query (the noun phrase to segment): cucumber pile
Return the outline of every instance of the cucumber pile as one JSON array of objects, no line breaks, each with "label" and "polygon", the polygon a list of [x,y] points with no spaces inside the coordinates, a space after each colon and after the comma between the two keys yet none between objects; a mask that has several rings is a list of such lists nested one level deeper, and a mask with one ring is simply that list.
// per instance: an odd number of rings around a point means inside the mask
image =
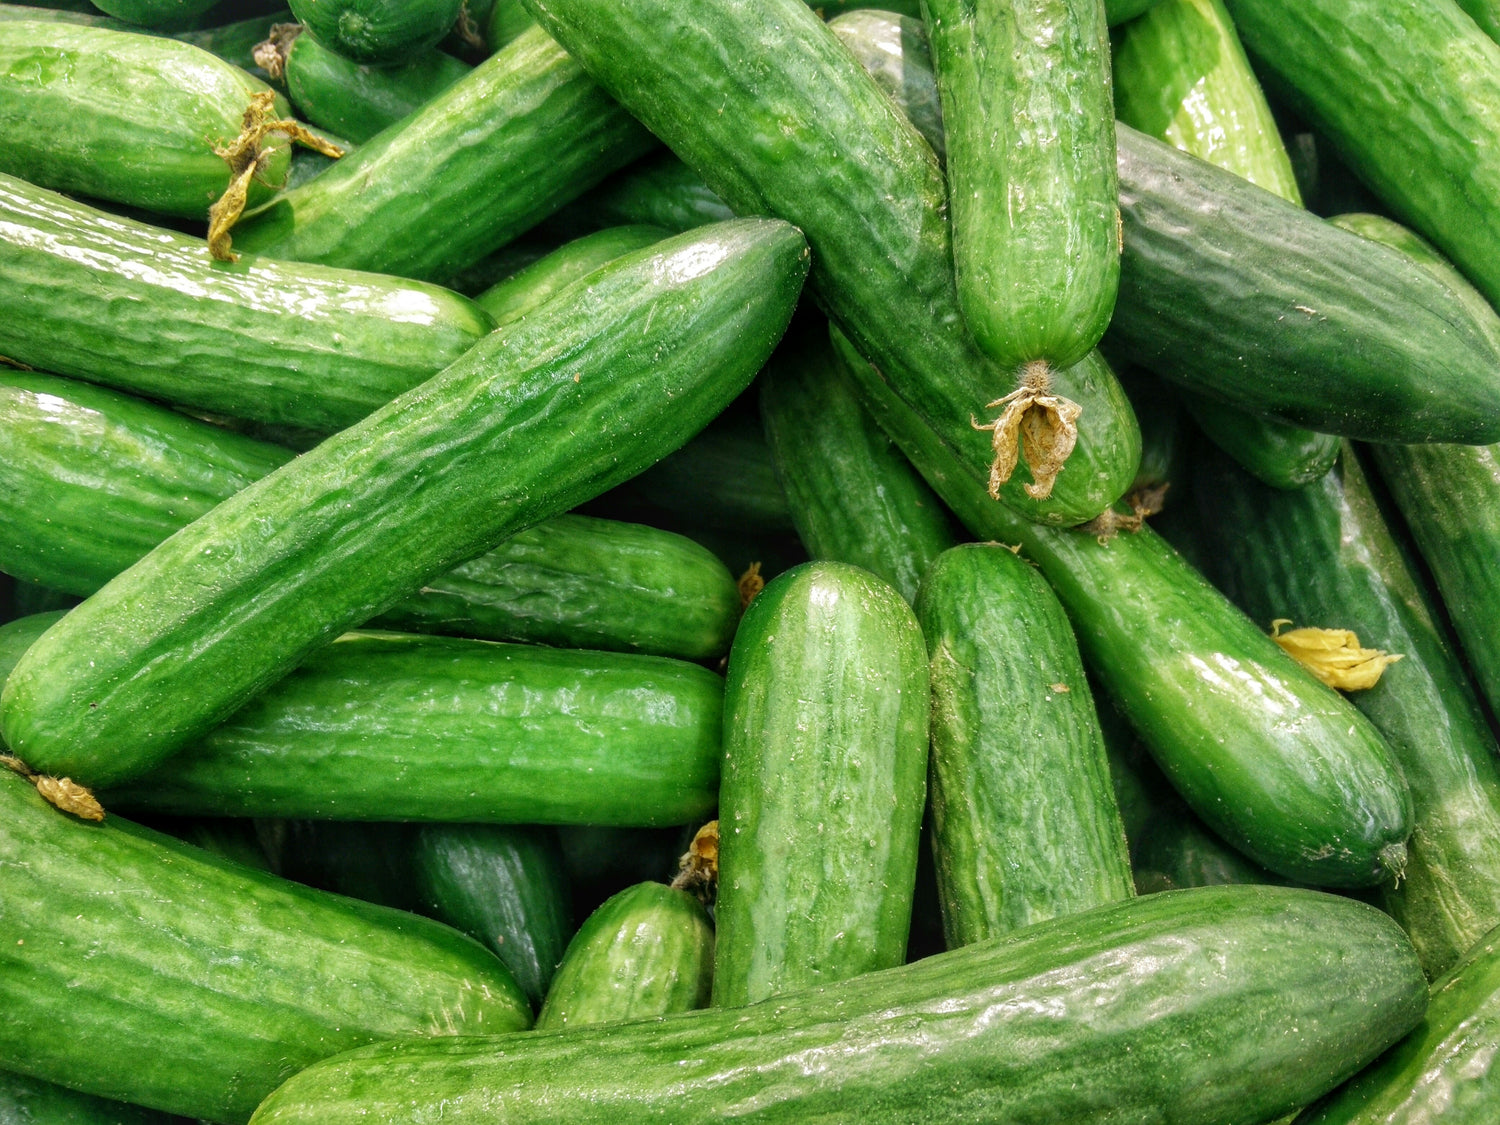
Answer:
[{"label": "cucumber pile", "polygon": [[263,1125],[838,1123],[869,1125],[1493,1125],[1500,1120],[1500,51],[1500,3],[1462,0],[338,0],[33,0],[0,6],[0,1122]]}]

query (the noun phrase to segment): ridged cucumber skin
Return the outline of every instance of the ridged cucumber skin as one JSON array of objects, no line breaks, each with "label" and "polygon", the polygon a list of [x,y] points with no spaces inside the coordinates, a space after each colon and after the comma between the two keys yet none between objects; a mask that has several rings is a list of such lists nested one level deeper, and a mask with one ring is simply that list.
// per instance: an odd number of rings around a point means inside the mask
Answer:
[{"label": "ridged cucumber skin", "polygon": [[410,1119],[415,1109],[456,1125],[504,1118],[508,1123],[707,1123],[752,1114],[761,1122],[961,1123],[1023,1120],[1032,1125],[1090,1125],[1165,1116],[1184,1125],[1252,1125],[1298,1107],[1362,1065],[1420,1020],[1426,1000],[1425,977],[1398,926],[1368,905],[1306,891],[1263,887],[1225,887],[1143,897],[1051,922],[892,970],[778,998],[748,1009],[691,1013],[655,1021],[554,1033],[377,1046],[311,1067],[285,1085],[258,1110],[254,1125],[338,1125],[375,1119]]},{"label": "ridged cucumber skin", "polygon": [[1225,0],[1242,39],[1272,91],[1332,141],[1343,158],[1398,219],[1430,238],[1492,303],[1500,302],[1500,155],[1473,140],[1493,133],[1500,114],[1500,49],[1453,0],[1314,0],[1296,5],[1279,0]]},{"label": "ridged cucumber skin", "polygon": [[1495,1065],[1495,1042],[1500,1033],[1500,931],[1493,931],[1477,942],[1445,976],[1434,983],[1426,1017],[1409,1035],[1349,1083],[1297,1119],[1298,1125],[1490,1125],[1500,1114],[1500,1072]]},{"label": "ridged cucumber skin", "polygon": [[247,1120],[261,1099],[294,1072],[327,1055],[387,1037],[525,1029],[530,1010],[507,970],[476,942],[436,922],[302,888],[112,816],[94,825],[59,814],[27,782],[7,771],[0,778],[0,885],[10,934],[0,959],[0,1056],[11,1069],[90,1093],[230,1125]]},{"label": "ridged cucumber skin", "polygon": [[981,941],[1045,920],[1090,909],[1134,894],[1127,846],[1098,721],[1068,618],[1045,581],[1030,565],[999,544],[970,544],[945,552],[930,568],[915,606],[929,651],[932,692],[930,776],[933,846],[945,937],[949,948]]},{"label": "ridged cucumber skin", "polygon": [[[1399,870],[1412,820],[1411,796],[1390,749],[1372,725],[1353,706],[1308,674],[1149,528],[1101,543],[1094,535],[1049,529],[1018,519],[988,500],[943,453],[927,428],[890,395],[877,415],[889,433],[926,449],[925,461],[941,471],[923,474],[950,509],[977,536],[1021,547],[1052,585],[1072,621],[1085,660],[1188,804],[1225,839],[1274,872],[1311,886],[1372,886]],[[847,369],[860,361],[846,341],[832,337]]]},{"label": "ridged cucumber skin", "polygon": [[805,275],[808,247],[794,227],[754,218],[692,232],[619,259],[522,321],[488,336],[443,373],[224,502],[120,575],[33,647],[5,684],[0,713],[5,739],[33,768],[101,786],[126,781],[200,736],[346,629],[386,610],[456,563],[629,477],[685,441],[742,391],[786,328]]},{"label": "ridged cucumber skin", "polygon": [[229,416],[331,431],[346,427],[450,365],[490,331],[491,319],[465,298],[436,286],[364,273],[244,257],[237,263],[213,262],[203,241],[109,215],[8,176],[0,178],[0,353],[30,366]]},{"label": "ridged cucumber skin", "polygon": [[[161,213],[201,219],[230,183],[229,165],[213,149],[235,140],[252,96],[270,87],[199,48],[167,38],[57,22],[0,21],[0,171],[58,191],[76,192]],[[250,200],[261,203],[286,175],[290,143],[278,136],[270,141],[271,154],[261,183],[251,185]]]},{"label": "ridged cucumber skin", "polygon": [[55,1084],[0,1070],[0,1121],[8,1125],[174,1125],[174,1118],[147,1109],[80,1093]]},{"label": "ridged cucumber skin", "polygon": [[1330,433],[1388,442],[1482,442],[1500,440],[1500,344],[1487,326],[1456,307],[1452,289],[1391,249],[1348,234],[1262,189],[1121,125],[1117,132],[1125,245],[1119,297],[1111,331],[1134,360],[1178,382],[1247,410]]},{"label": "ridged cucumber skin", "polygon": [[121,788],[102,791],[108,806],[177,814],[353,820],[647,826],[684,824],[711,814],[718,785],[723,681],[701,666],[662,658],[401,634],[353,633],[322,649],[212,730],[188,743],[191,752]]},{"label": "ridged cucumber skin", "polygon": [[134,25],[153,28],[176,24],[180,26],[183,20],[201,15],[213,7],[217,0],[106,0],[101,4],[95,3],[96,7],[110,15]]},{"label": "ridged cucumber skin", "polygon": [[723,761],[719,806],[720,845],[713,1003],[737,1008],[771,996],[901,964],[905,956],[926,785],[929,689],[926,653],[919,625],[908,604],[887,584],[857,566],[814,561],[791,569],[770,582],[749,605],[731,651],[726,680]]},{"label": "ridged cucumber skin", "polygon": [[423,912],[483,942],[507,967],[534,1007],[541,1003],[573,931],[569,886],[558,841],[550,829],[521,826],[463,825],[423,825],[415,835],[412,852],[416,892]]},{"label": "ridged cucumber skin", "polygon": [[1495,0],[1458,0],[1458,4],[1480,27],[1492,40],[1500,41],[1500,4]]},{"label": "ridged cucumber skin", "polygon": [[864,410],[844,376],[828,341],[827,326],[820,318],[782,344],[759,379],[761,412],[778,476],[786,492],[797,533],[813,558],[847,563],[864,568],[892,585],[911,603],[931,562],[956,543],[946,510],[901,453]]},{"label": "ridged cucumber skin", "polygon": [[434,47],[455,26],[463,0],[287,0],[294,14],[308,32],[330,50],[359,63],[390,67],[405,62],[422,50]]},{"label": "ridged cucumber skin", "polygon": [[394,67],[366,66],[331,51],[311,35],[298,35],[288,50],[285,65],[285,80],[289,98],[306,120],[360,145],[407,116],[466,76],[472,70],[467,64],[433,47]]},{"label": "ridged cucumber skin", "polygon": [[671,232],[659,227],[643,225],[627,225],[604,229],[571,241],[522,270],[490,287],[475,297],[475,302],[493,317],[497,327],[519,318],[548,300],[567,285],[624,254],[645,247],[670,236]]},{"label": "ridged cucumber skin", "polygon": [[953,251],[959,304],[978,345],[1006,370],[1040,359],[1059,369],[1081,361],[1098,342],[1110,320],[1119,278],[1120,261],[1109,42],[1103,0],[922,0],[943,111]]},{"label": "ridged cucumber skin", "polygon": [[314,180],[247,215],[235,229],[235,245],[274,257],[442,281],[506,243],[608,175],[654,147],[655,140],[584,73],[583,69],[540,29],[531,29],[404,120],[380,134]]},{"label": "ridged cucumber skin", "polygon": [[[954,277],[945,181],[931,149],[837,37],[799,0],[526,0],[535,16],[604,87],[669,145],[736,213],[780,216],[803,229],[813,250],[811,293],[908,405],[928,422],[976,480],[986,481],[994,458],[991,435],[974,427],[997,414],[986,406],[1016,389],[1016,376],[984,356],[963,324]],[[1094,370],[1079,378],[1076,367],[1057,373],[1056,391],[1083,406],[1077,445],[1049,500],[1035,500],[1023,492],[1032,477],[1023,463],[1000,493],[1029,519],[1070,526],[1091,519],[1125,492],[1138,459],[1138,431],[1111,373]],[[724,108],[724,113],[702,113],[706,105]]]},{"label": "ridged cucumber skin", "polygon": [[1341,442],[1337,436],[1321,433],[1248,413],[1203,395],[1178,387],[1183,405],[1202,432],[1260,481],[1277,489],[1299,489],[1324,478],[1337,460]]},{"label": "ridged cucumber skin", "polygon": [[946,142],[942,122],[941,100],[932,66],[926,26],[917,12],[913,17],[882,10],[855,9],[828,20],[828,26],[851,51],[881,88],[901,110],[933,149],[940,163],[946,161]]},{"label": "ridged cucumber skin", "polygon": [[659,883],[646,882],[621,890],[593,912],[570,942],[536,1021],[536,1030],[553,1030],[619,1020],[644,1020],[707,1007],[711,996],[714,955],[714,928],[704,907],[691,895]]}]

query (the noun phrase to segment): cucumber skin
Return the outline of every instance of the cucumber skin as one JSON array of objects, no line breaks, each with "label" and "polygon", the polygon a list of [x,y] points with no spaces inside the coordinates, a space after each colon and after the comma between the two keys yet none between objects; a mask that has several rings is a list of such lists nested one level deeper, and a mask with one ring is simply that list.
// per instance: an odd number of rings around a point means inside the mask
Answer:
[{"label": "cucumber skin", "polygon": [[381,66],[391,66],[406,62],[422,50],[434,47],[455,26],[463,0],[287,0],[294,14],[306,30],[330,50],[358,63]]},{"label": "cucumber skin", "polygon": [[655,140],[584,74],[582,68],[539,29],[532,29],[477,67],[456,84],[310,182],[245,217],[235,229],[235,245],[270,256],[442,281],[508,242],[605,177],[655,146]]},{"label": "cucumber skin", "polygon": [[701,177],[669,151],[646,157],[578,198],[556,214],[554,221],[574,234],[622,225],[651,225],[677,232],[733,218],[735,213],[704,183]]},{"label": "cucumber skin", "polygon": [[1177,387],[1183,406],[1206,436],[1265,484],[1287,490],[1303,488],[1325,477],[1339,456],[1340,438],[1250,414],[1203,395]]},{"label": "cucumber skin", "polygon": [[716,674],[693,664],[661,658],[399,634],[351,633],[322,650],[189,746],[191,752],[128,785],[102,793],[107,806],[179,814],[352,820],[646,826],[685,824],[712,813],[717,787],[723,684]]},{"label": "cucumber skin", "polygon": [[571,241],[532,264],[487,289],[475,297],[475,303],[493,317],[497,327],[519,318],[548,300],[565,286],[625,253],[645,247],[669,236],[671,232],[662,228],[645,225],[627,225],[604,229]]},{"label": "cucumber skin", "polygon": [[213,262],[203,242],[101,212],[10,177],[0,177],[0,270],[8,283],[0,289],[0,354],[42,369],[229,416],[329,431],[344,428],[440,371],[485,336],[492,327],[490,318],[465,298],[434,286],[364,273],[244,257],[237,263]]},{"label": "cucumber skin", "polygon": [[[455,563],[630,476],[680,444],[742,391],[787,325],[806,270],[807,247],[796,230],[775,220],[741,220],[685,235],[624,257],[509,329],[491,334],[445,372],[223,503],[159,547],[79,607],[26,654],[0,694],[0,726],[13,750],[35,768],[99,786],[128,780],[203,733],[347,628],[385,610]],[[443,472],[432,472],[434,450],[453,450]]]},{"label": "cucumber skin", "polygon": [[1458,4],[1481,28],[1492,40],[1500,41],[1500,5],[1494,0],[1458,0]]},{"label": "cucumber skin", "polygon": [[1014,370],[1035,359],[1060,369],[1080,362],[1098,342],[1110,320],[1119,279],[1120,261],[1109,42],[1102,0],[922,0],[945,121],[953,252],[959,301],[967,325],[982,349],[1004,368]]},{"label": "cucumber skin", "polygon": [[1109,25],[1113,27],[1132,19],[1153,7],[1160,0],[1105,0],[1106,17]]},{"label": "cucumber skin", "polygon": [[[321,1057],[384,1037],[526,1029],[530,1010],[505,968],[475,942],[437,923],[301,887],[113,817],[96,826],[59,815],[21,778],[7,771],[0,778],[0,882],[11,929],[25,940],[8,942],[0,963],[0,1053],[9,1068],[98,1095],[231,1125],[247,1120],[258,1102],[288,1076]],[[127,1058],[118,1053],[121,1042],[139,1045]]]},{"label": "cucumber skin", "polygon": [[941,165],[946,159],[946,138],[943,131],[941,103],[931,59],[926,27],[917,12],[915,18],[886,11],[855,9],[828,20],[828,26],[853,53],[874,80],[928,142]]},{"label": "cucumber skin", "polygon": [[915,606],[929,650],[932,688],[931,823],[945,939],[950,949],[1134,895],[1128,851],[1097,718],[1068,618],[1044,579],[1002,545],[973,543],[943,553],[930,568]]},{"label": "cucumber skin", "polygon": [[189,19],[206,13],[218,0],[106,0],[101,4],[94,4],[98,9],[128,23],[145,27],[169,26],[185,18]]},{"label": "cucumber skin", "polygon": [[704,907],[686,892],[648,881],[620,891],[592,913],[570,943],[535,1023],[536,1030],[553,1030],[618,1020],[643,1020],[706,1007],[711,996],[715,931]]},{"label": "cucumber skin", "polygon": [[1252,1125],[1296,1108],[1361,1065],[1422,1018],[1426,981],[1398,926],[1368,906],[1306,891],[1259,887],[1227,887],[1150,896],[1104,907],[892,970],[771,1000],[748,1009],[691,1013],[638,1024],[529,1035],[381,1046],[316,1065],[287,1083],[258,1109],[254,1125],[344,1125],[358,1121],[411,1119],[415,1110],[455,1125],[483,1122],[631,1123],[664,1120],[691,1125],[751,1114],[760,1122],[962,1123],[1023,1120],[1032,1125],[1099,1125],[1108,1120],[1148,1120],[1165,1112],[1182,1125]]},{"label": "cucumber skin", "polygon": [[174,1119],[151,1110],[84,1094],[47,1082],[8,1072],[0,1072],[0,1121],[10,1125],[174,1125]]},{"label": "cucumber skin", "polygon": [[[616,97],[682,157],[737,214],[776,214],[803,229],[813,250],[811,292],[904,402],[927,421],[974,479],[986,482],[994,456],[990,435],[973,428],[989,404],[1015,389],[1015,375],[986,358],[965,328],[955,286],[944,177],[930,148],[838,39],[800,0],[631,0],[525,0],[533,14]],[[1024,494],[1031,475],[1023,463],[1001,492],[1002,500],[1030,519],[1067,526],[1090,520],[1125,492],[1139,456],[1138,431],[1111,373],[1093,368],[1079,376],[1076,366],[1056,373],[1055,391],[1083,405],[1078,444],[1050,499],[1038,501]],[[829,168],[840,169],[839,191],[828,190]],[[704,105],[723,106],[724,113],[700,113]]]},{"label": "cucumber skin", "polygon": [[913,611],[890,586],[859,568],[836,562],[811,562],[791,569],[770,582],[749,605],[731,649],[726,682],[723,759],[719,806],[720,842],[713,1000],[716,1007],[739,1007],[781,993],[901,964],[905,957],[926,784],[929,690],[925,646]]}]

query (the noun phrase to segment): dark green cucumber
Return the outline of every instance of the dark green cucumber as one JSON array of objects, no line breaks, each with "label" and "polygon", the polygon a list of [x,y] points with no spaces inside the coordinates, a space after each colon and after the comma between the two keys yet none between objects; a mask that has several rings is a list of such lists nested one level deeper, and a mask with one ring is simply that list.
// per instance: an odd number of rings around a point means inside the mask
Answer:
[{"label": "dark green cucumber", "polygon": [[134,25],[145,27],[155,27],[170,26],[207,12],[218,0],[105,0],[94,5],[110,15]]},{"label": "dark green cucumber", "polygon": [[379,823],[261,818],[254,821],[257,836],[275,874],[321,890],[404,911],[419,912],[421,904],[418,898],[413,861],[416,826],[404,823]]},{"label": "dark green cucumber", "polygon": [[492,327],[488,316],[457,294],[426,284],[342,270],[244,257],[237,263],[214,262],[203,242],[100,212],[10,177],[0,175],[0,354],[32,366],[231,416],[330,431],[345,427],[441,370],[479,341]]},{"label": "dark green cucumber", "polygon": [[533,28],[449,88],[317,178],[245,217],[235,231],[236,246],[276,257],[441,281],[506,243],[603,178],[653,147],[655,140],[584,73],[583,69],[543,32]]},{"label": "dark green cucumber", "polygon": [[530,14],[518,0],[495,0],[484,22],[484,40],[489,53],[497,52],[510,43],[535,24]]},{"label": "dark green cucumber", "polygon": [[[1045,529],[1018,519],[992,503],[949,462],[947,473],[927,475],[936,492],[975,535],[1021,546],[1042,570],[1070,615],[1085,659],[1188,804],[1224,838],[1273,871],[1312,886],[1371,886],[1401,871],[1412,818],[1410,795],[1390,750],[1374,727],[1353,706],[1308,674],[1148,528],[1103,542],[1091,534]],[[876,419],[898,438],[916,444],[927,442],[927,462],[942,466],[942,454],[930,431],[890,395],[877,406]],[[847,342],[835,336],[835,345],[848,365],[860,362]]]},{"label": "dark green cucumber", "polygon": [[1105,0],[1105,10],[1108,23],[1111,27],[1124,23],[1140,15],[1154,6],[1159,0]]},{"label": "dark green cucumber", "polygon": [[717,675],[697,665],[663,658],[385,633],[351,633],[319,652],[211,731],[189,742],[190,752],[101,799],[134,810],[203,815],[337,819],[644,826],[684,824],[712,813],[717,787],[723,685]]},{"label": "dark green cucumber", "polygon": [[172,1118],[154,1111],[81,1093],[47,1082],[0,1070],[0,1121],[7,1125],[172,1125]]},{"label": "dark green cucumber", "polygon": [[1161,495],[1162,504],[1171,503],[1187,492],[1189,483],[1187,472],[1187,449],[1191,433],[1191,423],[1182,407],[1179,390],[1140,368],[1127,366],[1121,369],[1119,377],[1139,421],[1142,435],[1142,456],[1129,495],[1167,485],[1167,492]]},{"label": "dark green cucumber", "polygon": [[159,829],[222,858],[250,867],[269,872],[271,868],[270,860],[260,842],[255,826],[251,821],[222,818],[175,818],[157,825]]},{"label": "dark green cucumber", "polygon": [[1270,192],[1122,126],[1117,132],[1125,245],[1119,299],[1110,331],[1132,359],[1184,385],[1248,410],[1331,433],[1382,441],[1494,441],[1500,438],[1500,335],[1458,305],[1451,288],[1395,251],[1337,229]]},{"label": "dark green cucumber", "polygon": [[481,940],[505,964],[534,1007],[541,1003],[573,931],[568,881],[557,839],[551,830],[528,827],[477,825],[424,825],[415,835],[412,860],[417,894],[423,912]]},{"label": "dark green cucumber", "polygon": [[476,296],[475,302],[493,317],[497,327],[519,318],[546,301],[567,285],[625,253],[642,248],[669,236],[670,232],[659,227],[632,225],[604,229],[570,242]]},{"label": "dark green cucumber", "polygon": [[265,41],[273,25],[292,21],[293,16],[288,9],[284,8],[230,23],[173,33],[172,38],[191,44],[209,52],[265,81],[270,76],[255,59],[255,48]]},{"label": "dark green cucumber", "polygon": [[907,603],[888,585],[857,566],[814,561],[781,574],[753,599],[742,621],[729,660],[725,699],[723,776],[719,804],[720,844],[713,999],[716,1006],[739,1007],[778,994],[901,964],[905,957],[925,789],[929,700],[927,661],[920,629]]},{"label": "dark green cucumber", "polygon": [[459,18],[463,0],[286,0],[308,33],[330,50],[357,63],[386,66],[404,63],[423,50],[433,47],[449,33]]},{"label": "dark green cucumber", "polygon": [[621,225],[650,225],[677,232],[735,217],[733,211],[705,184],[700,176],[670,152],[650,155],[575,200],[556,215],[555,222],[574,234]]},{"label": "dark green cucumber", "polygon": [[932,696],[931,791],[933,843],[945,936],[949,948],[981,941],[1032,924],[1132,896],[1133,888],[1127,846],[1096,714],[1068,618],[1043,578],[1028,564],[999,544],[971,544],[945,552],[930,568],[915,605],[930,653]]},{"label": "dark green cucumber", "polygon": [[940,163],[946,161],[946,140],[943,130],[940,97],[932,67],[926,27],[917,11],[910,17],[883,10],[855,9],[829,20],[829,26],[932,147]]},{"label": "dark green cucumber", "polygon": [[[906,404],[928,422],[974,480],[987,481],[995,457],[992,434],[975,428],[1000,413],[992,404],[1015,389],[1015,376],[983,355],[964,326],[955,285],[944,177],[930,148],[833,32],[797,0],[525,0],[542,23],[595,78],[677,153],[738,214],[776,214],[803,229],[813,250],[812,292]],[[1030,470],[1022,464],[999,494],[1029,518],[1066,526],[1090,520],[1122,494],[1133,476],[1140,446],[1133,417],[1108,368],[1086,362],[1056,373],[1055,392],[1082,405],[1077,446],[1049,499],[1029,496]],[[828,188],[829,168],[839,169],[839,190]]]},{"label": "dark green cucumber", "polygon": [[1079,362],[1097,344],[1109,322],[1119,278],[1120,258],[1109,45],[1103,0],[924,0],[923,5],[942,105],[958,297],[965,321],[980,346],[1006,370],[1036,361],[1061,369]]},{"label": "dark green cucumber", "polygon": [[1300,488],[1322,479],[1337,460],[1340,442],[1338,437],[1251,414],[1203,395],[1180,388],[1182,404],[1205,435],[1261,481],[1273,487],[1288,489]]},{"label": "dark green cucumber", "polygon": [[714,953],[714,928],[704,907],[688,893],[648,881],[619,892],[593,912],[570,942],[537,1018],[536,1029],[549,1030],[620,1020],[643,1020],[706,1007],[711,996]]},{"label": "dark green cucumber", "polygon": [[1475,140],[1493,132],[1500,109],[1500,49],[1453,0],[1225,0],[1241,36],[1273,91],[1333,142],[1344,159],[1398,219],[1430,238],[1491,302],[1500,302],[1500,152]]},{"label": "dark green cucumber", "polygon": [[299,887],[114,817],[94,825],[60,814],[20,777],[0,770],[0,896],[6,904],[7,937],[0,958],[0,1053],[8,1068],[94,1094],[232,1125],[245,1121],[261,1099],[291,1074],[324,1056],[381,1038],[523,1029],[530,1023],[528,1005],[506,969],[476,942],[434,922]]},{"label": "dark green cucumber", "polygon": [[690,1125],[750,1116],[766,1125],[842,1121],[887,1125],[1025,1121],[1029,1125],[1101,1125],[1105,1122],[1167,1120],[1184,1125],[1253,1125],[1306,1104],[1418,1024],[1426,1001],[1425,979],[1405,937],[1388,917],[1363,904],[1299,889],[1224,887],[1144,897],[1061,919],[892,970],[775,999],[748,1009],[689,1013],[662,1020],[549,1034],[382,1045],[319,1064],[292,1079],[257,1110],[254,1125],[353,1125],[356,1121],[436,1119],[441,1105],[445,1125],[505,1121],[510,1125],[624,1125],[663,1120]]},{"label": "dark green cucumber", "polygon": [[1495,1064],[1495,1045],[1500,1033],[1500,931],[1493,931],[1476,943],[1444,977],[1434,983],[1426,1017],[1409,1035],[1341,1089],[1297,1119],[1298,1125],[1489,1125],[1500,1116],[1500,1073]]},{"label": "dark green cucumber", "polygon": [[778,349],[761,378],[761,411],[777,474],[782,483],[799,536],[814,558],[848,563],[867,569],[895,587],[910,603],[930,563],[956,542],[945,509],[901,454],[860,405],[829,346],[826,323],[818,317]]},{"label": "dark green cucumber", "polygon": [[1457,0],[1459,7],[1469,14],[1492,40],[1500,41],[1500,4],[1495,0]]},{"label": "dark green cucumber", "polygon": [[807,266],[807,245],[795,229],[775,220],[739,220],[680,236],[618,259],[521,321],[488,336],[442,374],[244,490],[165,542],[79,607],[29,651],[5,685],[0,711],[6,742],[36,769],[102,785],[128,780],[204,733],[345,630],[395,604],[450,567],[632,475],[684,442],[742,391],[786,328]]},{"label": "dark green cucumber", "polygon": [[1286,881],[1236,851],[1211,832],[1187,807],[1179,802],[1158,814],[1140,836],[1138,845],[1131,850],[1135,886],[1138,894],[1151,894],[1169,890],[1235,884],[1280,884]]}]

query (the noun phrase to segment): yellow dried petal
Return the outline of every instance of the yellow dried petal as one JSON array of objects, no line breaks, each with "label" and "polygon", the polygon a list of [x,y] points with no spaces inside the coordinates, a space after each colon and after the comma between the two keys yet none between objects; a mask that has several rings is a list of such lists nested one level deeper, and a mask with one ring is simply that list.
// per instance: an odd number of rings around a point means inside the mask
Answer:
[{"label": "yellow dried petal", "polygon": [[737,581],[737,585],[741,601],[742,612],[765,586],[765,581],[760,574],[761,563],[753,561]]},{"label": "yellow dried petal", "polygon": [[89,789],[75,783],[69,778],[57,778],[43,775],[35,778],[35,785],[40,795],[55,807],[86,820],[101,821],[106,817],[104,810]]},{"label": "yellow dried petal", "polygon": [[1272,638],[1300,664],[1326,685],[1344,691],[1367,690],[1377,684],[1386,667],[1403,658],[1402,654],[1391,654],[1381,650],[1362,647],[1356,634],[1351,630],[1307,627],[1281,632],[1281,627],[1291,623],[1289,619],[1279,619],[1273,623]]},{"label": "yellow dried petal", "polygon": [[988,491],[992,498],[999,499],[999,488],[1010,479],[1021,454],[1025,456],[1033,481],[1024,487],[1029,496],[1039,500],[1050,497],[1057,477],[1074,448],[1078,437],[1077,421],[1082,412],[1081,405],[1051,393],[1050,367],[1043,361],[1036,361],[1023,367],[1021,387],[1009,394],[986,405],[987,410],[1003,407],[1002,414],[992,422],[982,424],[972,417],[971,424],[975,429],[992,431],[993,460],[989,476]]},{"label": "yellow dried petal", "polygon": [[672,888],[695,894],[706,903],[712,902],[715,895],[718,875],[719,839],[718,820],[708,822],[697,831],[688,851],[679,861],[679,874],[671,884]]}]

